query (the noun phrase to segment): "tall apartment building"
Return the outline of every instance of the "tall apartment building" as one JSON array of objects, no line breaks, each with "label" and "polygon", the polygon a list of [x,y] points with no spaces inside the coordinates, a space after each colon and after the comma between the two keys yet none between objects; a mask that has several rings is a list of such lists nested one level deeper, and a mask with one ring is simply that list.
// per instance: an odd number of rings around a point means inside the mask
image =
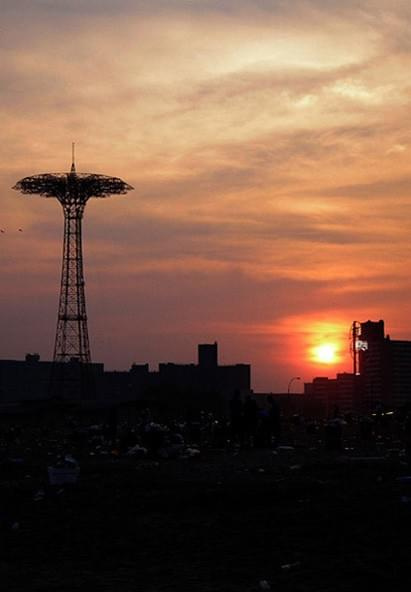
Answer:
[{"label": "tall apartment building", "polygon": [[360,340],[367,345],[359,354],[359,369],[361,377],[361,385],[363,406],[365,410],[369,410],[380,404],[391,407],[400,407],[411,402],[411,341],[399,340],[391,340],[389,336],[385,335],[383,319],[377,322],[369,321],[361,324]]}]

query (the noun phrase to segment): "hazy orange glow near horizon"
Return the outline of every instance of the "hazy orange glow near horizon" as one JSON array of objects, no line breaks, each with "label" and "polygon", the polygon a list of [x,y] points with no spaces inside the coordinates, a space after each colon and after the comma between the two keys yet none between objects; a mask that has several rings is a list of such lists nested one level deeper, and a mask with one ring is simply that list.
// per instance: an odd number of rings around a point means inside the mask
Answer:
[{"label": "hazy orange glow near horizon", "polygon": [[[92,358],[110,368],[127,369],[133,362],[194,361],[197,343],[219,341],[220,363],[251,362],[253,388],[258,391],[285,391],[291,377],[302,376],[292,389],[297,392],[315,376],[352,370],[348,335],[351,322],[383,319],[392,338],[411,339],[410,266],[411,209],[410,46],[411,4],[407,1],[369,0],[276,2],[272,0],[58,0],[3,0],[0,36],[1,79],[0,238],[1,301],[0,314],[0,358],[22,358],[27,351],[38,351],[44,359],[50,359],[55,331],[63,230],[61,208],[54,200],[21,196],[11,189],[17,180],[30,174],[68,170],[73,140],[77,144],[77,170],[119,176],[136,188],[131,194],[88,203],[83,227],[86,286]],[[317,348],[331,344],[334,352]]]}]

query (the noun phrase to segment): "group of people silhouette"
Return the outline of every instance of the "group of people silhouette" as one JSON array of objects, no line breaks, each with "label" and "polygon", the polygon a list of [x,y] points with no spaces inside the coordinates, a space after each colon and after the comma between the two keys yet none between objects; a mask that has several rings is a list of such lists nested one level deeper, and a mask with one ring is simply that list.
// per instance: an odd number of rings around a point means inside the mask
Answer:
[{"label": "group of people silhouette", "polygon": [[243,403],[240,393],[237,390],[230,401],[230,417],[231,435],[233,443],[238,444],[242,447],[275,447],[278,445],[281,431],[281,416],[280,409],[273,396],[269,395],[266,399],[266,406],[259,408],[254,398],[249,394]]}]

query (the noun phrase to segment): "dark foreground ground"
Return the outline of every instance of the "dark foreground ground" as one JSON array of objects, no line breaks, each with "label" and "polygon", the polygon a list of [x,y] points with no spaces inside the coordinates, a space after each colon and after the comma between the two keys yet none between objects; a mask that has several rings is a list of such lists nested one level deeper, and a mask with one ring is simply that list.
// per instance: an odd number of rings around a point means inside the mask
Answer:
[{"label": "dark foreground ground", "polygon": [[267,589],[298,592],[313,592],[386,589],[390,591],[403,590],[411,583],[411,504],[403,497],[409,494],[397,479],[409,471],[397,454],[379,450],[332,453],[297,446],[293,451],[247,450],[242,451],[206,450],[196,459],[154,460],[109,456],[89,456],[81,461],[81,477],[76,485],[62,488],[46,486],[36,495],[45,462],[23,466],[17,469],[27,475],[8,475],[3,487],[17,497],[13,507],[18,508],[18,525],[3,533],[0,579],[4,590],[72,591],[94,590],[122,592],[199,591],[244,592]]}]

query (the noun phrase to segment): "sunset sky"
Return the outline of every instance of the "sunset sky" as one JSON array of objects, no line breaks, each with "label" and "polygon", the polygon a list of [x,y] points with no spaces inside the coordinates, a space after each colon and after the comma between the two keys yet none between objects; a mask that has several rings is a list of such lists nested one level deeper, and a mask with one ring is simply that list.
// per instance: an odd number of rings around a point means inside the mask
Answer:
[{"label": "sunset sky", "polygon": [[[348,334],[352,320],[383,319],[392,338],[411,339],[411,3],[407,0],[305,0],[2,0],[0,27],[0,152],[0,228],[6,231],[0,234],[0,358],[21,358],[31,350],[50,360],[54,343],[62,247],[62,207],[53,200],[19,195],[10,188],[25,175],[69,170],[72,140],[77,144],[77,170],[119,176],[136,188],[129,195],[88,202],[83,229],[87,299],[92,357],[109,368],[126,369],[134,362],[195,362],[197,343],[219,341],[221,363],[251,362],[254,390],[286,390],[290,377],[301,376],[302,381],[351,369]],[[326,343],[336,344],[338,362],[326,365],[313,358],[313,348]]]}]

